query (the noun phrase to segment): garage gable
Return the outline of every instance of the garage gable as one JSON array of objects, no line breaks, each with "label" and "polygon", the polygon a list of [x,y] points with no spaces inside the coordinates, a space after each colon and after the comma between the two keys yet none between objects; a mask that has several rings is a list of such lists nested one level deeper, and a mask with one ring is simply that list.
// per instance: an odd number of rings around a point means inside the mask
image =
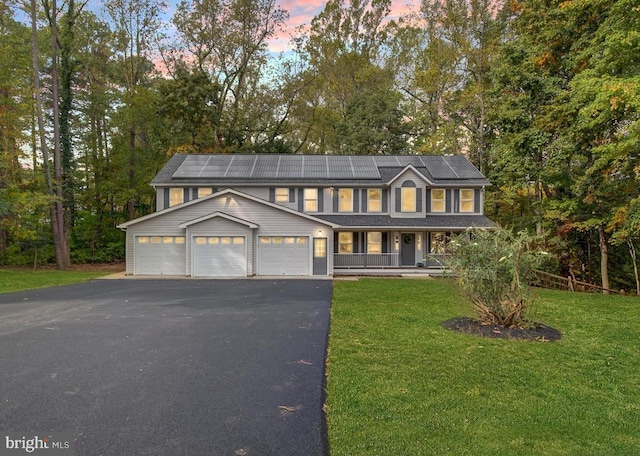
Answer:
[{"label": "garage gable", "polygon": [[[262,242],[266,244],[266,238],[284,238],[285,246],[281,248],[276,239],[271,246],[264,246],[260,262],[264,271],[277,271],[281,274],[305,275],[310,273],[310,264],[312,239],[316,237],[328,238],[331,243],[335,224],[234,190],[227,190],[119,225],[127,231],[127,274],[135,273],[136,256],[134,247],[135,237],[159,234],[166,236],[184,236],[185,257],[183,261],[186,276],[218,276],[222,272],[236,276],[259,274],[258,261],[259,252],[258,239],[264,237]],[[271,255],[290,257],[297,265],[289,265],[280,261],[268,261]],[[295,239],[295,250],[291,243],[291,239]]]}]

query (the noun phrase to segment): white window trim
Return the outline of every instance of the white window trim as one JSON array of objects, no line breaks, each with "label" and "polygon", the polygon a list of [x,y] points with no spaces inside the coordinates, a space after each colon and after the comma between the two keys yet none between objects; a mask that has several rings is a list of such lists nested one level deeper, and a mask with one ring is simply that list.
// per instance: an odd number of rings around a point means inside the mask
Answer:
[{"label": "white window trim", "polygon": [[[460,199],[460,203],[459,211],[462,213],[471,213],[475,212],[475,203],[474,201],[475,197],[475,193],[473,189],[460,189],[459,191]],[[463,200],[463,192],[470,192],[471,196],[470,198],[464,198]],[[464,202],[465,203],[470,203],[471,208],[470,209],[463,209]]]},{"label": "white window trim", "polygon": [[275,188],[275,194],[274,201],[278,203],[289,202],[289,188]]},{"label": "white window trim", "polygon": [[[353,189],[339,189],[338,200],[339,198],[338,205],[338,212],[353,212],[353,196],[354,194]],[[343,192],[349,192],[350,198],[342,198]],[[349,202],[348,210],[346,203]],[[343,203],[345,203],[345,208],[343,208]]]},{"label": "white window trim", "polygon": [[[407,213],[415,213],[417,204],[417,187],[401,187],[401,203],[400,212]],[[408,205],[409,198],[405,196],[405,191],[412,191],[413,195],[412,202],[412,209],[405,208],[405,201]]]},{"label": "white window trim", "polygon": [[[444,189],[432,189],[430,193],[431,197],[431,212],[443,213],[446,212],[446,190]],[[437,198],[439,199],[434,198],[434,193],[435,191],[442,192],[442,198]],[[439,203],[443,204],[441,209],[436,209],[434,203]]]},{"label": "white window trim", "polygon": [[[377,254],[382,253],[382,232],[366,232],[367,249],[367,253],[372,253]],[[377,240],[373,240],[371,239],[374,234],[379,236]]]},{"label": "white window trim", "polygon": [[[318,188],[304,188],[304,208],[305,212],[318,212]],[[310,209],[309,204],[313,203],[313,205]]]},{"label": "white window trim", "polygon": [[[169,201],[169,207],[173,207],[183,203],[184,201],[184,189],[182,188],[170,188]],[[178,197],[179,194],[179,199]]]},{"label": "white window trim", "polygon": [[[376,213],[381,213],[382,211],[382,206],[383,190],[381,189],[368,189],[367,194],[367,212]],[[371,196],[371,192],[372,192],[375,191],[379,192],[380,198],[378,199],[372,199]],[[378,202],[379,206],[377,209],[372,209],[371,204],[372,201]]]},{"label": "white window trim", "polygon": [[[353,253],[353,232],[339,232],[338,235],[338,253],[343,254],[349,254]],[[349,242],[343,242],[341,239],[342,235],[349,235]],[[343,251],[343,246],[347,247]]]}]

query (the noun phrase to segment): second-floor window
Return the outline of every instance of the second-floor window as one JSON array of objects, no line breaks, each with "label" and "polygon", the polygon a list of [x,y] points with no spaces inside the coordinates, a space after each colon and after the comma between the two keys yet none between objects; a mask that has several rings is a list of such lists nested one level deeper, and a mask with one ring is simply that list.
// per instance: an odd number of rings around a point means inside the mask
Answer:
[{"label": "second-floor window", "polygon": [[184,190],[181,188],[171,188],[170,191],[170,197],[169,206],[171,207],[175,206],[184,202]]},{"label": "second-floor window", "polygon": [[289,189],[287,188],[276,188],[275,191],[275,202],[289,202]]},{"label": "second-floor window", "polygon": [[444,189],[431,189],[431,212],[445,212],[446,205],[445,204],[445,195],[446,193]]},{"label": "second-floor window", "polygon": [[210,188],[198,188],[198,198],[209,195],[212,193],[212,189]]},{"label": "second-floor window", "polygon": [[368,192],[367,203],[368,203],[367,212],[382,212],[382,189],[369,189]]},{"label": "second-floor window", "polygon": [[339,212],[353,212],[353,189],[339,189]]},{"label": "second-floor window", "polygon": [[474,189],[460,189],[460,212],[474,212]]},{"label": "second-floor window", "polygon": [[416,212],[416,187],[403,187],[401,190],[401,212]]},{"label": "second-floor window", "polygon": [[313,188],[311,189],[304,189],[304,208],[305,212],[318,212],[318,189]]}]

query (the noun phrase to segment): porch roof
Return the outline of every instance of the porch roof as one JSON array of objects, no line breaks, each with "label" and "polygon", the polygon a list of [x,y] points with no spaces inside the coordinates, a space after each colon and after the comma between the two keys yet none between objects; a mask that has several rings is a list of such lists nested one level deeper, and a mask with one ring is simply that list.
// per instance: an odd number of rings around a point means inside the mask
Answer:
[{"label": "porch roof", "polygon": [[324,215],[318,214],[316,217],[338,225],[342,228],[357,228],[362,229],[399,228],[433,230],[435,229],[444,230],[463,230],[470,227],[483,228],[495,228],[496,224],[484,215],[476,214],[462,215],[458,214],[454,215],[430,215],[420,218],[394,218],[388,215],[361,215],[357,214],[341,215]]}]

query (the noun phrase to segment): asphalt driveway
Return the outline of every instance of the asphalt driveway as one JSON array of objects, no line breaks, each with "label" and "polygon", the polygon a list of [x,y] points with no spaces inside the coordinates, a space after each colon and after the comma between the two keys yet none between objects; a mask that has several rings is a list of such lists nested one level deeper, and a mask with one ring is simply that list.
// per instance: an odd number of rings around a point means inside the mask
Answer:
[{"label": "asphalt driveway", "polygon": [[70,432],[75,436],[75,455],[153,455],[310,456],[327,454],[323,413],[323,370],[328,328],[331,281],[317,280],[97,280],[84,284],[0,295],[0,432]]}]

